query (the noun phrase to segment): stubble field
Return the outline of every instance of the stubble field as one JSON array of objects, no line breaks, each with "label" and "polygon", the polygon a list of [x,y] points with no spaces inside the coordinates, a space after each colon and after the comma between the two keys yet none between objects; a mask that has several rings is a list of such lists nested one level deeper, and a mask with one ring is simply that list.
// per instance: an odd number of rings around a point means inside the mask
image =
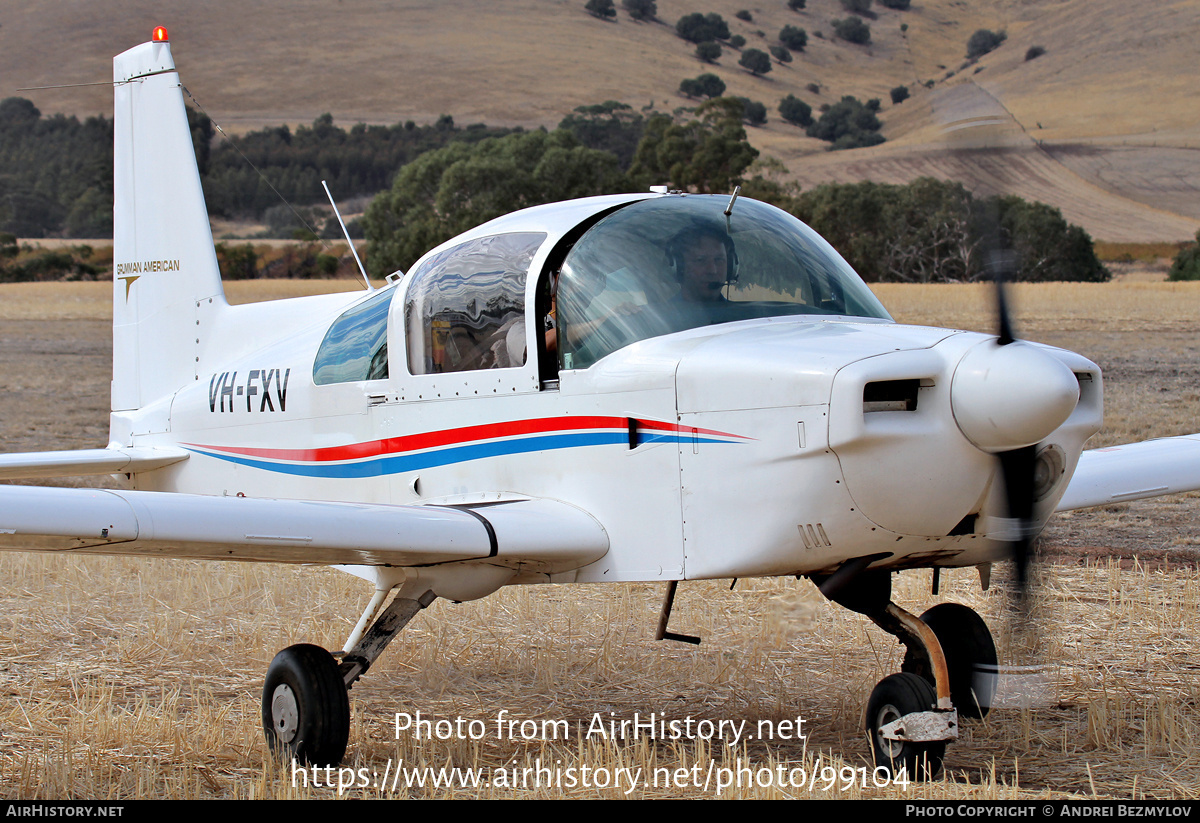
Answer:
[{"label": "stubble field", "polygon": [[[389,785],[352,789],[345,796],[618,797],[627,791],[617,769],[642,769],[634,796],[716,797],[716,779],[751,764],[755,783],[771,768],[770,785],[722,789],[721,797],[888,797],[913,798],[1200,797],[1200,563],[1200,494],[1058,516],[1047,531],[1036,632],[1022,631],[1008,619],[1003,572],[983,594],[971,569],[943,574],[941,595],[931,598],[929,572],[904,572],[894,584],[897,603],[916,613],[943,599],[977,607],[994,629],[1003,662],[1043,665],[1046,688],[1025,708],[998,708],[948,749],[943,779],[910,787],[873,787],[860,714],[873,684],[899,668],[900,647],[865,619],[824,602],[807,580],[689,582],[681,585],[671,629],[704,637],[699,647],[653,641],[662,587],[647,585],[519,587],[467,605],[439,601],[415,620],[353,691],[349,768],[394,776],[397,766],[483,768],[484,784],[474,788]],[[266,758],[259,726],[259,690],[274,652],[298,641],[339,649],[370,594],[361,581],[328,569],[4,554],[0,567],[0,795],[8,798],[255,797],[336,797],[336,790],[315,788]],[[1107,424],[1092,446],[1200,430],[1200,344],[1194,335],[1200,295],[1196,285],[1127,282],[1103,285],[1039,285],[1016,289],[1021,335],[1086,353],[1106,372]],[[4,451],[96,447],[106,442],[110,354],[107,283],[0,286],[0,446]],[[803,720],[804,739],[781,733],[728,746],[717,740],[609,740],[588,731],[596,720],[631,720],[652,713],[661,719],[745,722]],[[898,321],[987,330],[991,326],[988,289],[981,286],[890,286],[877,289]],[[420,712],[426,719],[480,721],[478,739],[419,740],[395,729],[396,714]],[[235,300],[281,296],[297,284],[230,284]],[[574,786],[512,788],[498,783],[532,781],[538,760]],[[867,787],[845,785],[829,767],[868,767]],[[537,730],[496,726],[500,712]],[[567,739],[551,739],[560,719],[571,729]],[[817,772],[812,786],[780,785],[786,783]]]}]

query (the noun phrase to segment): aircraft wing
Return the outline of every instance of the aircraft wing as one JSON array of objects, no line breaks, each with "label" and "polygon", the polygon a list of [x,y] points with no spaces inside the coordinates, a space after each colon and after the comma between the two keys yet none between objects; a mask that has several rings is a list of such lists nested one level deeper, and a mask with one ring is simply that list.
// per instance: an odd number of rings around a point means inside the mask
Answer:
[{"label": "aircraft wing", "polygon": [[1196,490],[1200,489],[1200,433],[1086,451],[1081,455],[1076,471],[1055,511],[1065,511]]},{"label": "aircraft wing", "polygon": [[176,448],[137,447],[111,448],[10,454],[0,454],[0,479],[42,478],[51,477],[112,474],[153,470],[187,459],[189,454],[186,450]]},{"label": "aircraft wing", "polygon": [[476,559],[525,571],[550,573],[578,568],[605,555],[609,538],[601,525],[584,511],[557,500],[528,498],[459,505],[392,505],[209,496],[158,492],[0,485],[0,549],[338,565],[418,566]]}]

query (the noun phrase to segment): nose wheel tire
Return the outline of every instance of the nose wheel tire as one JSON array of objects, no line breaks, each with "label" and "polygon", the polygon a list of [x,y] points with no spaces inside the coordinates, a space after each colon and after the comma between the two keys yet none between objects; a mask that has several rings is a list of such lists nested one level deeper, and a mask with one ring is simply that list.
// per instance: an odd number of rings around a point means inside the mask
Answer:
[{"label": "nose wheel tire", "polygon": [[888,769],[895,778],[903,771],[909,780],[924,780],[934,778],[940,773],[946,742],[919,742],[887,739],[881,732],[882,728],[906,715],[934,709],[937,699],[933,687],[923,678],[911,673],[892,674],[881,681],[871,693],[866,712],[866,727],[872,743],[876,766]]},{"label": "nose wheel tire", "polygon": [[921,615],[921,620],[929,626],[937,637],[947,661],[952,701],[960,716],[967,718],[984,718],[991,707],[996,687],[997,655],[992,636],[985,622],[974,610],[957,603],[944,603],[933,607]]},{"label": "nose wheel tire", "polygon": [[347,690],[336,661],[328,651],[315,645],[301,644],[286,648],[277,654],[268,669],[262,697],[262,717],[265,736],[269,746],[276,752],[310,765],[333,766],[340,763],[345,753],[349,734],[349,704]]}]

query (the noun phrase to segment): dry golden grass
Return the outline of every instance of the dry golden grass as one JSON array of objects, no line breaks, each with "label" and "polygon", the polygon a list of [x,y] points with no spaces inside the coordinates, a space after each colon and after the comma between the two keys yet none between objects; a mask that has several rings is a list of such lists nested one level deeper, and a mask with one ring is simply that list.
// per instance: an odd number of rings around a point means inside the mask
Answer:
[{"label": "dry golden grass", "polygon": [[[58,282],[0,284],[0,320],[60,321],[79,320],[103,320],[112,322],[112,283],[103,281],[70,283]],[[236,304],[308,295],[358,290],[363,288],[361,280],[338,279],[334,280],[263,280],[229,281],[224,284],[226,296],[230,303]]]},{"label": "dry golden grass", "polygon": [[[564,766],[670,768],[747,763],[807,768],[862,766],[869,753],[860,729],[860,712],[873,683],[899,667],[899,647],[860,618],[822,600],[807,581],[742,581],[732,593],[723,582],[683,584],[672,627],[705,636],[700,648],[654,642],[651,637],[661,591],[649,585],[517,588],[469,605],[438,603],[415,621],[352,693],[353,729],[346,767],[384,771],[388,764],[498,768],[559,761]],[[1,710],[0,795],[12,798],[247,797],[330,797],[337,792],[293,785],[290,772],[265,758],[259,725],[258,689],[273,651],[298,640],[337,647],[366,596],[355,580],[332,571],[231,565],[5,555],[0,566],[16,586],[6,592]],[[1194,639],[1200,630],[1200,576],[1196,571],[1127,571],[1110,566],[1048,568],[1043,590],[1042,648],[1031,659],[1046,664],[1050,688],[1043,705],[1030,709],[998,709],[984,722],[970,724],[948,752],[944,779],[906,789],[746,787],[721,796],[955,798],[1196,797],[1200,766]],[[620,720],[655,712],[673,719],[745,720],[805,718],[806,741],[753,741],[730,750],[719,744],[588,740],[574,724],[610,714]],[[943,597],[974,606],[996,628],[1002,656],[1010,654],[1002,591],[979,594],[970,569],[943,576]],[[481,740],[417,740],[395,732],[394,713],[418,711],[427,718],[481,720],[489,724]],[[374,787],[347,796],[500,797],[623,796],[617,789],[380,789]],[[570,721],[571,739],[510,740],[495,734],[494,719],[502,708],[518,721]],[[918,613],[928,605],[928,572],[908,572],[897,578],[897,602]],[[717,796],[686,787],[637,790],[633,796]]]},{"label": "dry golden grass", "polygon": [[[1066,283],[1014,284],[1008,291],[1020,335],[1042,342],[1047,334],[1101,330],[1112,333],[1144,331],[1191,331],[1200,317],[1200,284],[1189,282],[1119,282],[1102,284]],[[988,283],[927,286],[904,284],[873,284],[872,289],[898,322],[956,328],[995,333],[994,286]],[[1086,355],[1087,349],[1077,348]]]},{"label": "dry golden grass", "polygon": [[1100,241],[1095,243],[1095,251],[1099,259],[1106,263],[1139,261],[1145,263],[1156,263],[1173,258],[1187,244],[1183,242],[1169,243],[1119,243]]},{"label": "dry golden grass", "polygon": [[[900,647],[864,619],[825,602],[805,580],[683,583],[671,629],[704,636],[701,647],[652,641],[662,587],[641,584],[522,587],[462,606],[440,601],[414,621],[351,693],[353,718],[347,767],[383,771],[389,764],[499,768],[560,760],[563,766],[681,768],[696,764],[814,767],[865,766],[869,755],[859,716],[872,686],[899,666]],[[10,798],[100,798],[331,797],[336,791],[293,785],[290,772],[265,758],[260,727],[258,692],[274,652],[297,641],[339,648],[370,593],[361,581],[328,569],[3,553],[0,572],[0,796]],[[1044,567],[1039,633],[1010,632],[1001,586],[981,594],[972,570],[944,573],[940,598],[976,607],[992,626],[1004,661],[1048,665],[1046,700],[1030,709],[999,709],[948,748],[943,779],[907,789],[740,789],[725,796],[960,798],[1147,797],[1197,798],[1200,781],[1200,652],[1200,573],[1195,566],[1101,562]],[[1044,285],[1013,289],[1023,335],[1083,351],[1105,368],[1109,423],[1102,437],[1118,440],[1196,430],[1198,347],[1193,330],[1200,293],[1192,284]],[[5,450],[98,446],[105,441],[109,284],[2,285],[0,429]],[[418,711],[437,719],[494,719],[502,708],[519,720],[631,719],[635,713],[739,721],[806,719],[807,741],[753,741],[731,752],[716,744],[499,739],[492,727],[479,741],[396,739],[394,715]],[[1076,513],[1056,520],[1050,539],[1071,557],[1072,547],[1116,547],[1123,556],[1168,552],[1198,557],[1200,494]],[[880,286],[877,291],[899,320],[988,330],[992,322],[988,286]],[[491,789],[354,790],[349,796],[488,797],[623,796],[619,789]],[[260,281],[227,284],[236,299],[247,300],[358,284]],[[896,602],[918,613],[932,603],[927,570],[897,576]],[[651,788],[636,796],[715,797],[715,790]]]}]

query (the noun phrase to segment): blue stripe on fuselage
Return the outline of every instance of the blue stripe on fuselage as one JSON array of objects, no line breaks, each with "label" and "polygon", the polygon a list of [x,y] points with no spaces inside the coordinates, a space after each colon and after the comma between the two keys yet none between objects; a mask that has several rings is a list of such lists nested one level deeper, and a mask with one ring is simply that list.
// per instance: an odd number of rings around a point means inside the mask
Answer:
[{"label": "blue stripe on fuselage", "polygon": [[[387,455],[351,463],[284,463],[197,449],[192,449],[201,454],[234,463],[273,472],[308,477],[333,478],[361,478],[397,474],[492,457],[589,446],[621,444],[628,446],[628,432],[621,431],[562,434],[487,442],[412,454]],[[654,443],[726,443],[730,441],[704,437],[682,436],[678,434],[638,431],[638,445]]]}]

